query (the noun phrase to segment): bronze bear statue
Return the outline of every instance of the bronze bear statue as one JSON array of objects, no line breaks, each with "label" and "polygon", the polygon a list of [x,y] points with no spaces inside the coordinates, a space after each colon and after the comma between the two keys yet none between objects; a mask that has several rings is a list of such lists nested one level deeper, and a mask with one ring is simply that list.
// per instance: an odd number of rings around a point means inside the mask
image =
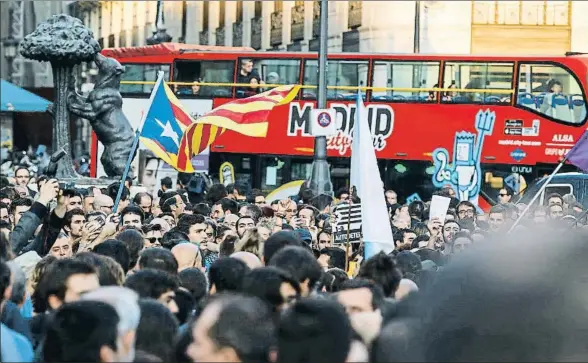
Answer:
[{"label": "bronze bear statue", "polygon": [[[135,134],[127,118],[122,111],[123,100],[119,91],[121,76],[126,70],[117,60],[96,53],[94,61],[98,68],[98,77],[94,88],[86,98],[78,94],[75,88],[75,78],[71,76],[68,95],[68,108],[70,112],[89,121],[98,139],[104,145],[104,150],[100,159],[107,175],[111,177],[119,177],[123,175],[126,163],[133,145]],[[128,176],[133,177],[130,170]]]}]

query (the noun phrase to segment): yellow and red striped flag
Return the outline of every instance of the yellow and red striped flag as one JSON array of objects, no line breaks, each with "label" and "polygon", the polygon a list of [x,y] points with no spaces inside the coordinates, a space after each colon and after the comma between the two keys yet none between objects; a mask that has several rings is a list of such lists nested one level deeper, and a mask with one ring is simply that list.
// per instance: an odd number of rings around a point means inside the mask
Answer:
[{"label": "yellow and red striped flag", "polygon": [[181,167],[187,163],[192,155],[198,155],[213,143],[216,138],[227,130],[234,131],[247,136],[256,137],[266,137],[268,128],[268,118],[274,107],[291,102],[296,96],[301,86],[288,85],[278,87],[260,94],[244,99],[239,99],[222,105],[199,118],[185,130],[180,143],[181,150],[187,147],[187,155],[180,155],[177,166]]}]

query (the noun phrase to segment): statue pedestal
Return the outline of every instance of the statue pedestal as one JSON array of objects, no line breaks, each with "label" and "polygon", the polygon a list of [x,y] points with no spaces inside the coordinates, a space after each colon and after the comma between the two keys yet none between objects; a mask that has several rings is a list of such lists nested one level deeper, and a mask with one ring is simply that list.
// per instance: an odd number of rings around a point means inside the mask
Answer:
[{"label": "statue pedestal", "polygon": [[120,179],[95,178],[79,177],[81,178],[60,178],[59,181],[65,183],[76,186],[76,188],[83,188],[94,187],[103,188],[108,186],[115,182],[120,183]]}]

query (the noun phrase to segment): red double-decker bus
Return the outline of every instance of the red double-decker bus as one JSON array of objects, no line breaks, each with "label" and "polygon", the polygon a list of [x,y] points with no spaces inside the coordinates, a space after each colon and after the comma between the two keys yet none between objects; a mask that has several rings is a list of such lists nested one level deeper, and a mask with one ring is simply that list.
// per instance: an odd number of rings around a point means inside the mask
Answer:
[{"label": "red double-decker bus", "polygon": [[[328,106],[336,110],[339,133],[328,138],[328,157],[335,189],[346,186],[349,178],[350,134],[353,126],[357,89],[361,90],[369,112],[369,119],[383,182],[404,197],[415,192],[425,200],[443,181],[443,172],[448,166],[476,164],[480,166],[481,194],[488,202],[493,202],[504,183],[519,190],[528,182],[551,171],[584,131],[587,117],[586,98],[588,75],[588,56],[579,54],[556,56],[511,56],[335,53],[328,56]],[[314,138],[310,135],[311,109],[315,107],[318,77],[317,54],[300,52],[256,52],[243,48],[222,48],[167,43],[161,45],[103,50],[103,54],[115,58],[127,67],[121,88],[130,122],[137,126],[141,107],[145,107],[158,70],[163,72],[185,107],[197,115],[237,98],[245,97],[277,84],[299,84],[304,86],[297,98],[288,105],[278,107],[272,111],[267,139],[250,138],[227,131],[211,145],[207,167],[212,177],[218,177],[220,165],[228,161],[233,165],[236,179],[246,181],[256,188],[270,190],[290,181],[306,179],[310,176]],[[253,75],[259,85],[239,83],[242,71]],[[571,165],[563,169],[575,170]],[[487,117],[481,124],[480,117]]]}]

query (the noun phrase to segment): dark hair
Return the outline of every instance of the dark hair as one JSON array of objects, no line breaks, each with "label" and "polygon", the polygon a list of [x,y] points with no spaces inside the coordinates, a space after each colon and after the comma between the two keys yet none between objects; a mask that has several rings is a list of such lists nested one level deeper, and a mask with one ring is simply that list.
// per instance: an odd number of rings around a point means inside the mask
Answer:
[{"label": "dark hair", "polygon": [[415,217],[420,220],[423,218],[423,214],[425,209],[425,204],[421,201],[418,200],[411,202],[408,207],[408,212],[411,217]]},{"label": "dark hair", "polygon": [[321,277],[321,268],[318,262],[310,251],[304,247],[292,246],[288,246],[279,251],[270,259],[269,264],[271,266],[275,266],[283,269],[290,273],[300,284],[308,280],[308,286],[311,291],[314,287]]},{"label": "dark hair", "polygon": [[0,260],[0,304],[4,303],[4,298],[5,292],[11,284],[11,272],[10,268],[4,261]]},{"label": "dark hair", "polygon": [[145,216],[143,209],[135,205],[128,205],[128,206],[124,208],[121,212],[121,224],[125,223],[124,222],[124,217],[128,214],[132,214],[136,215],[140,217],[141,224],[144,222]]},{"label": "dark hair", "polygon": [[177,275],[178,263],[171,251],[164,248],[150,248],[142,251],[139,258],[138,262],[140,269],[153,269],[160,270],[164,271],[173,275]]},{"label": "dark hair", "polygon": [[136,194],[133,199],[133,203],[138,206],[140,206],[141,202],[141,198],[142,199],[145,197],[149,198],[152,202],[153,200],[153,196],[152,198],[151,194],[144,192],[140,192]]},{"label": "dark hair", "polygon": [[116,239],[124,243],[129,253],[129,262],[128,269],[133,268],[137,263],[140,251],[143,250],[144,245],[144,241],[143,237],[139,231],[131,229],[127,229],[118,233],[116,236]]},{"label": "dark hair", "polygon": [[409,251],[402,251],[396,255],[396,260],[399,271],[402,273],[403,277],[412,280],[416,282],[417,277],[422,268],[421,258],[417,255]]},{"label": "dark hair", "polygon": [[174,246],[178,244],[179,241],[189,241],[188,235],[182,231],[180,231],[177,226],[172,228],[168,232],[164,233],[161,241],[161,245],[166,249],[171,250]]},{"label": "dark hair", "polygon": [[205,216],[209,216],[211,212],[211,208],[205,203],[197,203],[199,204],[192,205],[192,207],[190,209],[186,208],[186,210],[192,210],[194,214],[197,214]]},{"label": "dark hair", "polygon": [[349,278],[347,274],[344,270],[337,268],[332,268],[328,270],[327,269],[326,274],[327,274],[333,277],[333,278],[330,284],[326,286],[327,293],[328,292],[332,293],[340,291],[341,284],[346,281],[350,279]]},{"label": "dark hair", "polygon": [[217,204],[218,201],[224,198],[228,195],[226,187],[222,184],[213,184],[209,189],[206,195],[206,199],[210,206],[211,205]]},{"label": "dark hair", "polygon": [[85,214],[83,210],[79,208],[75,208],[67,212],[66,213],[64,217],[64,225],[70,227],[74,216],[81,216],[85,218]]},{"label": "dark hair", "polygon": [[220,304],[221,310],[218,317],[209,331],[208,335],[218,349],[225,347],[231,347],[242,362],[267,362],[271,350],[275,345],[276,328],[271,310],[257,298],[249,296],[227,295],[215,299],[212,304]]},{"label": "dark hair", "polygon": [[165,362],[172,362],[174,339],[178,329],[179,325],[177,320],[167,307],[155,299],[141,298],[139,304],[141,315],[139,325],[136,331],[136,341],[135,345],[136,349],[152,354],[160,358]]},{"label": "dark hair", "polygon": [[264,243],[263,255],[266,266],[273,256],[275,254],[280,250],[288,246],[302,246],[303,244],[299,237],[296,233],[289,231],[281,231],[271,235]]},{"label": "dark hair", "polygon": [[225,197],[216,202],[214,205],[218,205],[220,204],[223,211],[225,214],[227,210],[231,212],[231,214],[238,214],[239,208],[239,206],[237,202],[231,199]]},{"label": "dark hair", "polygon": [[29,198],[25,197],[26,198],[18,197],[12,201],[10,208],[10,214],[14,215],[17,207],[22,206],[31,207],[33,203],[33,200]]},{"label": "dark hair", "polygon": [[257,225],[257,223],[262,214],[262,211],[260,207],[255,204],[246,204],[245,207],[248,214],[254,221]]},{"label": "dark hair", "polygon": [[327,247],[320,250],[320,255],[325,255],[329,256],[329,268],[337,268],[345,270],[346,260],[346,255],[345,251],[338,247]]},{"label": "dark hair", "polygon": [[190,227],[196,224],[204,224],[205,220],[204,216],[197,214],[183,214],[179,219],[177,225],[178,230],[179,230],[187,235],[189,234]]},{"label": "dark hair", "polygon": [[[119,182],[115,182],[110,184],[107,188],[107,193],[105,193],[115,201],[119,190],[120,184]],[[130,193],[129,189],[125,186],[123,186],[123,190],[121,196],[121,201],[126,201],[129,197]]]},{"label": "dark hair", "polygon": [[179,272],[178,276],[180,281],[180,285],[188,290],[192,295],[195,300],[195,303],[198,304],[203,298],[207,296],[208,290],[208,283],[207,279],[205,275],[200,269],[196,268],[188,268]]},{"label": "dark hair", "polygon": [[35,312],[42,313],[50,309],[48,300],[51,295],[55,295],[59,300],[63,301],[67,290],[67,282],[70,277],[77,274],[89,275],[90,274],[97,274],[96,269],[88,263],[77,259],[66,258],[53,262],[42,275],[38,284],[32,296],[32,299]]},{"label": "dark hair", "polygon": [[143,269],[129,276],[125,281],[124,286],[134,290],[140,297],[157,299],[166,292],[174,291],[178,288],[179,283],[176,277],[164,271],[152,269]]},{"label": "dark hair", "polygon": [[[6,237],[4,233],[0,233],[0,260],[7,261],[12,259],[13,257],[12,250],[9,239],[7,238]],[[0,220],[0,229],[3,228],[9,228],[10,226],[7,221],[2,220],[1,222]],[[5,225],[8,224],[8,226]]]},{"label": "dark hair", "polygon": [[353,279],[350,279],[343,282],[340,287],[340,291],[350,290],[357,289],[365,288],[369,289],[372,295],[372,306],[373,310],[379,309],[384,305],[385,301],[385,297],[384,292],[379,284],[371,280],[363,278],[357,278]]},{"label": "dark hair", "polygon": [[175,301],[178,308],[178,311],[175,316],[180,324],[185,324],[192,313],[194,309],[195,305],[195,300],[191,293],[183,289],[177,289],[175,292],[174,302]]},{"label": "dark hair", "polygon": [[346,361],[352,343],[353,330],[348,317],[341,305],[332,300],[304,299],[297,302],[289,309],[285,311],[280,321],[278,331],[278,363],[322,362],[337,362],[342,363]]},{"label": "dark hair", "polygon": [[402,278],[400,271],[399,271],[393,258],[382,252],[380,252],[370,258],[362,264],[358,276],[359,277],[374,281],[376,283],[383,289],[385,296],[392,297],[397,289]]},{"label": "dark hair", "polygon": [[42,348],[42,358],[44,362],[101,362],[100,352],[103,346],[107,346],[116,351],[117,349],[119,316],[113,307],[103,302],[95,301],[79,301],[66,304],[59,309],[52,318],[47,329]]},{"label": "dark hair", "polygon": [[[118,263],[115,260],[107,256],[97,254],[93,252],[82,252],[75,255],[73,259],[87,263],[95,268],[97,272],[100,286],[119,286],[124,281],[119,281],[119,278],[115,274],[107,263],[105,259],[110,258],[114,263]],[[122,267],[120,267],[120,268],[122,272]]]},{"label": "dark hair", "polygon": [[496,206],[492,206],[488,214],[488,215],[493,214],[502,214],[506,219],[507,215],[507,209],[500,205],[494,205]]},{"label": "dark hair", "polygon": [[233,235],[229,235],[220,243],[219,248],[219,257],[229,257],[233,252],[234,254],[235,245],[239,240],[237,236]]},{"label": "dark hair", "polygon": [[208,272],[208,276],[210,284],[209,289],[215,288],[217,293],[225,291],[240,291],[244,277],[251,269],[242,261],[238,259],[227,257],[222,257],[211,264]]},{"label": "dark hair", "polygon": [[237,191],[239,195],[244,196],[248,194],[249,190],[249,185],[245,182],[238,181],[234,183],[234,190],[236,190]]},{"label": "dark hair", "polygon": [[173,192],[176,194],[174,194],[165,200],[165,201],[161,207],[162,212],[167,213],[172,213],[171,205],[172,206],[177,206],[177,202],[178,204],[177,198],[175,198],[176,195],[180,196],[179,195],[177,192]]},{"label": "dark hair", "polygon": [[259,196],[265,196],[265,195],[260,189],[254,188],[253,190],[252,188],[249,194],[248,201],[250,203],[255,203],[255,198]]},{"label": "dark hair", "polygon": [[130,264],[130,256],[129,251],[125,243],[115,239],[109,239],[99,244],[93,248],[93,252],[102,255],[110,257],[120,264],[125,274],[128,272]]},{"label": "dark hair", "polygon": [[159,204],[162,211],[167,212],[163,210],[164,205],[167,200],[180,194],[176,191],[172,190],[168,190],[160,195]]},{"label": "dark hair", "polygon": [[283,270],[278,268],[269,266],[255,269],[250,271],[243,280],[241,291],[248,295],[255,296],[268,303],[274,311],[277,311],[278,307],[285,302],[282,297],[280,290],[282,283],[288,283],[296,291],[297,295],[300,295],[300,288],[299,284],[290,274]]}]

